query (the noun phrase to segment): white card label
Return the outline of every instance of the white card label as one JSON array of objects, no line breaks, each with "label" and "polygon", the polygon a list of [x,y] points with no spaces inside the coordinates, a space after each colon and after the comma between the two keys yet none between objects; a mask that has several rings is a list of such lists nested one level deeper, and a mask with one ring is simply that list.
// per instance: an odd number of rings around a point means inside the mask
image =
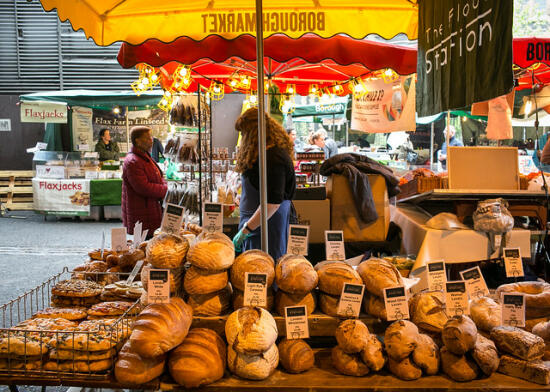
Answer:
[{"label": "white card label", "polygon": [[170,271],[167,269],[149,269],[149,277],[147,289],[148,301],[150,303],[170,303]]},{"label": "white card label", "polygon": [[285,314],[286,336],[287,339],[302,339],[309,338],[309,330],[306,306],[303,305],[299,306],[293,306],[285,307]]},{"label": "white card label", "polygon": [[101,259],[103,259],[105,246],[105,231],[102,231],[102,232],[101,248],[100,255]]},{"label": "white card label", "polygon": [[137,262],[130,274],[126,282],[128,285],[132,283],[137,275],[140,271],[143,264],[145,260],[143,259]]},{"label": "white card label", "polygon": [[111,229],[111,249],[117,252],[128,250],[128,247],[126,237],[126,228],[115,228]]},{"label": "white card label", "polygon": [[184,207],[169,203],[168,202],[164,211],[161,226],[161,231],[168,233],[175,234],[179,234],[180,230],[182,226],[184,211]]},{"label": "white card label", "polygon": [[203,216],[202,223],[204,228],[209,232],[223,232],[223,204],[219,203],[203,203]]},{"label": "white card label", "polygon": [[99,172],[95,170],[88,170],[86,171],[85,172],[85,179],[98,179],[99,177]]},{"label": "white card label", "polygon": [[343,231],[325,231],[326,257],[327,260],[334,260],[341,261],[345,260],[345,252]]},{"label": "white card label", "polygon": [[446,276],[446,272],[445,263],[441,261],[436,262],[431,262],[427,263],[427,273],[428,287],[430,291],[444,291],[445,287],[445,283],[447,282]]},{"label": "white card label", "polygon": [[504,260],[506,275],[506,277],[516,278],[524,276],[522,261],[519,248],[504,248]]},{"label": "white card label", "polygon": [[97,158],[99,157],[99,153],[97,152],[85,152],[84,154],[84,158]]},{"label": "white card label", "polygon": [[405,319],[409,319],[409,311],[408,300],[405,289],[402,285],[397,287],[387,288],[384,289],[384,299],[385,307],[387,315],[387,321],[400,320]]},{"label": "white card label", "polygon": [[139,220],[138,222],[136,222],[134,226],[133,237],[133,248],[136,249],[137,249],[141,242],[142,234],[142,224]]},{"label": "white card label", "polygon": [[502,325],[508,326],[519,327],[525,327],[525,300],[523,294],[502,294],[501,304],[502,314]]},{"label": "white card label", "polygon": [[88,144],[79,144],[77,147],[78,151],[88,151],[90,149]]},{"label": "white card label", "polygon": [[297,225],[290,224],[289,227],[289,236],[287,248],[287,253],[294,255],[300,255],[307,256],[308,252],[309,226]]},{"label": "white card label", "polygon": [[338,302],[337,314],[344,317],[359,317],[365,285],[360,285],[345,283],[341,293],[339,303]]},{"label": "white card label", "polygon": [[475,299],[490,295],[489,294],[489,291],[483,276],[478,266],[459,272],[462,278],[466,283],[466,287],[470,299]]},{"label": "white card label", "polygon": [[465,315],[469,315],[469,307],[468,296],[466,290],[466,282],[462,281],[452,281],[446,283],[446,305],[447,315],[451,317],[454,316]]},{"label": "white card label", "polygon": [[267,274],[257,273],[253,273],[245,272],[245,287],[243,305],[246,306],[267,306]]}]

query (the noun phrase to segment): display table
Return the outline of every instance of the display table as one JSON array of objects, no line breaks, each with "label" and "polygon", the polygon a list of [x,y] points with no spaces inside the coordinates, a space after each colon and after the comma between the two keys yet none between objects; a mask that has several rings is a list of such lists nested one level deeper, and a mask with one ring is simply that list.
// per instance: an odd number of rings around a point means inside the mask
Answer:
[{"label": "display table", "polygon": [[92,206],[121,205],[122,179],[94,179],[90,181],[90,203]]}]

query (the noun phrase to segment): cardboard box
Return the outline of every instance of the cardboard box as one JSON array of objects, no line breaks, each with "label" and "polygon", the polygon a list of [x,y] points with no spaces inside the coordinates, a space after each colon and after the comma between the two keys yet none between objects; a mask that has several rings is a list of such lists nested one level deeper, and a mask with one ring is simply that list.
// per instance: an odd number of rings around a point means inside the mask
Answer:
[{"label": "cardboard box", "polygon": [[344,238],[346,242],[375,241],[385,241],[388,233],[390,220],[389,201],[386,184],[384,178],[380,175],[368,175],[376,210],[379,216],[377,220],[369,224],[365,224],[360,217],[356,207],[354,198],[347,177],[340,175],[332,175],[327,182],[327,193],[329,196],[331,204],[331,230],[344,230]]},{"label": "cardboard box", "polygon": [[325,230],[330,230],[330,219],[331,215],[330,210],[330,201],[327,199],[323,200],[293,200],[293,203],[297,212],[299,223],[301,224],[310,226],[310,230],[309,243],[324,243],[324,234]]}]

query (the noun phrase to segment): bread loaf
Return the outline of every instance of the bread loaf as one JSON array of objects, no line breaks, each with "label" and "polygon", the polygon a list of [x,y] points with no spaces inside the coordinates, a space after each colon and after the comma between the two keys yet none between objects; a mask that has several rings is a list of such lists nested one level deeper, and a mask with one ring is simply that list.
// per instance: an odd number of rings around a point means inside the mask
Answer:
[{"label": "bread loaf", "polygon": [[279,259],[275,272],[275,278],[278,288],[290,294],[305,294],[312,291],[318,285],[318,275],[317,273],[311,264],[305,257],[296,255],[286,255]]},{"label": "bread loaf", "polygon": [[[238,310],[244,306],[244,292],[235,288],[233,291],[233,296],[232,301],[234,310]],[[275,295],[272,288],[268,286],[267,293],[266,297],[267,305],[261,307],[269,311],[273,309],[275,301]]]},{"label": "bread loaf", "polygon": [[527,330],[525,331],[531,332],[535,325],[545,322],[550,321],[550,317],[543,317],[541,318],[527,319],[526,317],[525,322],[525,326],[523,329]]},{"label": "bread loaf", "polygon": [[499,326],[501,323],[501,306],[492,299],[488,297],[482,297],[470,302],[470,316],[476,325],[478,329],[489,332],[495,327]]},{"label": "bread loaf", "polygon": [[330,316],[338,317],[337,311],[340,296],[335,296],[323,293],[324,292],[319,292],[319,306],[322,312]]},{"label": "bread loaf", "polygon": [[184,289],[189,294],[210,294],[224,289],[228,283],[228,272],[224,270],[222,271],[208,271],[191,265],[189,269],[186,272],[184,278]]},{"label": "bread loaf", "polygon": [[284,308],[290,306],[298,306],[302,305],[306,306],[308,315],[314,312],[316,305],[316,296],[314,292],[309,292],[305,294],[291,294],[287,293],[282,290],[278,290],[275,296],[276,310],[278,314],[284,317]]},{"label": "bread loaf", "polygon": [[417,327],[411,322],[407,320],[400,320],[393,323],[386,329],[384,341],[386,351],[389,357],[397,362],[401,362],[411,354],[418,345],[419,332]]},{"label": "bread loaf", "polygon": [[476,378],[479,373],[479,369],[476,363],[465,355],[457,355],[448,350],[446,346],[440,350],[442,369],[444,373],[454,380],[463,382],[470,381]]},{"label": "bread loaf", "polygon": [[258,355],[267,350],[274,344],[277,338],[278,334],[277,326],[275,321],[269,312],[261,308],[255,307],[245,307],[235,311],[228,317],[225,327],[226,338],[228,343],[233,349],[239,353],[250,355]]},{"label": "bread loaf", "polygon": [[370,333],[366,325],[362,321],[354,319],[349,319],[340,323],[336,329],[335,333],[335,337],[338,344],[343,351],[348,354],[359,353],[366,347]]},{"label": "bread loaf", "polygon": [[500,352],[508,353],[525,360],[530,361],[539,359],[543,357],[545,349],[545,342],[541,337],[515,327],[503,326],[493,328],[490,335],[492,341],[493,340]]},{"label": "bread loaf", "polygon": [[319,289],[325,293],[340,296],[345,283],[360,284],[364,284],[360,276],[349,264],[342,262],[334,262],[332,263],[328,263],[317,269],[317,271],[319,278]]},{"label": "bread loaf", "polygon": [[134,328],[130,337],[132,348],[139,356],[150,358],[159,356],[179,345],[187,335],[190,326],[192,321],[193,309],[180,298],[176,297],[172,297],[169,304],[153,304],[146,307],[138,316],[134,324]]},{"label": "bread loaf", "polygon": [[386,359],[384,355],[382,343],[380,341],[374,334],[369,334],[366,340],[366,345],[361,352],[361,357],[364,363],[373,371],[378,371],[382,369],[386,363]]},{"label": "bread loaf", "polygon": [[396,267],[391,262],[381,259],[375,258],[371,258],[359,264],[357,271],[369,292],[379,297],[383,298],[385,288],[399,286],[403,285],[402,277]]},{"label": "bread loaf", "polygon": [[432,338],[425,334],[419,334],[418,340],[418,344],[412,354],[412,359],[414,363],[423,370],[426,375],[434,375],[438,373],[440,361],[439,348],[435,343]]},{"label": "bread loaf", "polygon": [[189,249],[187,260],[196,267],[211,271],[216,271],[225,270],[231,267],[235,258],[235,250],[232,241],[225,235],[221,233],[203,233],[197,237],[195,244]]},{"label": "bread loaf", "polygon": [[146,257],[146,253],[141,249],[137,248],[139,249],[133,249],[123,254],[119,257],[117,265],[121,267],[129,267],[133,268],[137,262],[138,261],[143,259]]},{"label": "bread loaf", "polygon": [[189,244],[187,240],[178,236],[166,233],[161,233],[150,240],[149,241],[146,248],[146,257],[148,262],[155,268],[176,268],[181,266],[189,249]]},{"label": "bread loaf", "polygon": [[409,356],[399,362],[395,360],[390,357],[388,360],[388,367],[391,373],[403,380],[416,380],[422,376],[422,370],[410,360]]},{"label": "bread loaf", "polygon": [[503,293],[512,294],[523,294],[524,296],[526,310],[525,313],[527,319],[550,316],[550,283],[534,281],[523,281],[525,282],[520,282],[502,285],[497,288],[496,294],[497,298],[501,298]]},{"label": "bread loaf", "polygon": [[411,320],[414,323],[420,328],[429,331],[441,333],[445,324],[448,320],[448,316],[445,312],[445,300],[444,293],[440,291],[419,292],[410,300],[409,305]]},{"label": "bread loaf", "polygon": [[506,355],[503,355],[500,359],[498,372],[513,377],[524,379],[528,381],[543,385],[548,385],[550,382],[550,362],[538,360],[531,361],[527,361]]},{"label": "bread loaf", "polygon": [[190,295],[188,299],[189,304],[193,309],[194,316],[216,316],[226,314],[231,311],[231,306],[232,292],[231,285],[228,284],[225,288],[220,291],[208,294],[200,294]]},{"label": "bread loaf", "polygon": [[366,313],[371,315],[382,320],[387,321],[387,315],[384,300],[376,296],[366,292],[363,301],[363,309]]},{"label": "bread loaf", "polygon": [[[183,266],[173,269],[169,269],[169,275],[170,293],[173,294],[178,293],[181,288],[181,282],[184,272],[184,267]],[[143,288],[147,291],[148,287],[149,277],[149,271],[155,268],[150,264],[145,264],[142,268],[140,273],[141,279],[142,285],[143,283]]]},{"label": "bread loaf", "polygon": [[252,273],[261,273],[267,275],[267,286],[270,287],[273,283],[275,277],[274,262],[272,257],[268,254],[260,250],[247,250],[236,258],[231,268],[230,277],[232,285],[243,292],[245,288],[245,275],[247,272]]},{"label": "bread loaf", "polygon": [[170,353],[168,360],[169,371],[173,379],[179,384],[188,388],[192,388],[211,383],[223,377],[226,364],[226,347],[222,338],[213,330],[202,328],[195,328],[190,330],[185,340]]},{"label": "bread loaf", "polygon": [[536,324],[532,329],[532,333],[542,338],[545,342],[549,342],[550,340],[550,322],[543,322]]},{"label": "bread loaf", "polygon": [[279,360],[279,356],[277,347],[274,343],[267,351],[258,354],[250,355],[236,352],[230,344],[228,348],[228,366],[231,372],[242,378],[254,380],[261,380],[265,379],[271,375],[277,367]]},{"label": "bread loaf", "polygon": [[472,357],[485,375],[489,376],[497,370],[499,366],[499,359],[498,352],[495,345],[493,341],[484,337],[480,334],[478,334],[477,340],[472,353]]},{"label": "bread loaf", "polygon": [[166,356],[165,354],[155,357],[148,358],[141,356],[132,349],[132,345],[129,339],[124,345],[119,353],[115,366],[115,378],[119,383],[129,385],[134,385],[146,383],[158,377],[163,373]]},{"label": "bread loaf", "polygon": [[294,373],[300,373],[308,370],[313,367],[315,358],[314,353],[310,346],[303,340],[297,339],[290,340],[285,338],[279,343],[278,348],[280,360],[283,367],[287,372]]},{"label": "bread loaf", "polygon": [[468,316],[455,316],[448,321],[445,325],[442,332],[442,339],[444,344],[448,349],[451,352],[457,355],[462,355],[474,348],[477,338],[477,329],[473,321]]},{"label": "bread loaf", "polygon": [[333,365],[336,370],[343,374],[351,376],[363,376],[369,373],[369,368],[362,361],[358,354],[348,354],[344,352],[340,346],[335,346],[332,350],[332,354],[331,356]]}]

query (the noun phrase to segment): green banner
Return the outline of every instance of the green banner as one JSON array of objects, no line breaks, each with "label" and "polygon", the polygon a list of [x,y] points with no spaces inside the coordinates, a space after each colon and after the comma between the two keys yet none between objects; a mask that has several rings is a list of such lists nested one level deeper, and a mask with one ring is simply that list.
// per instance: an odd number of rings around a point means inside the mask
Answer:
[{"label": "green banner", "polygon": [[447,110],[467,107],[476,102],[484,101],[509,93],[513,87],[512,45],[513,0],[421,0],[419,4],[419,20],[416,107],[418,115],[422,117],[436,114]]}]

